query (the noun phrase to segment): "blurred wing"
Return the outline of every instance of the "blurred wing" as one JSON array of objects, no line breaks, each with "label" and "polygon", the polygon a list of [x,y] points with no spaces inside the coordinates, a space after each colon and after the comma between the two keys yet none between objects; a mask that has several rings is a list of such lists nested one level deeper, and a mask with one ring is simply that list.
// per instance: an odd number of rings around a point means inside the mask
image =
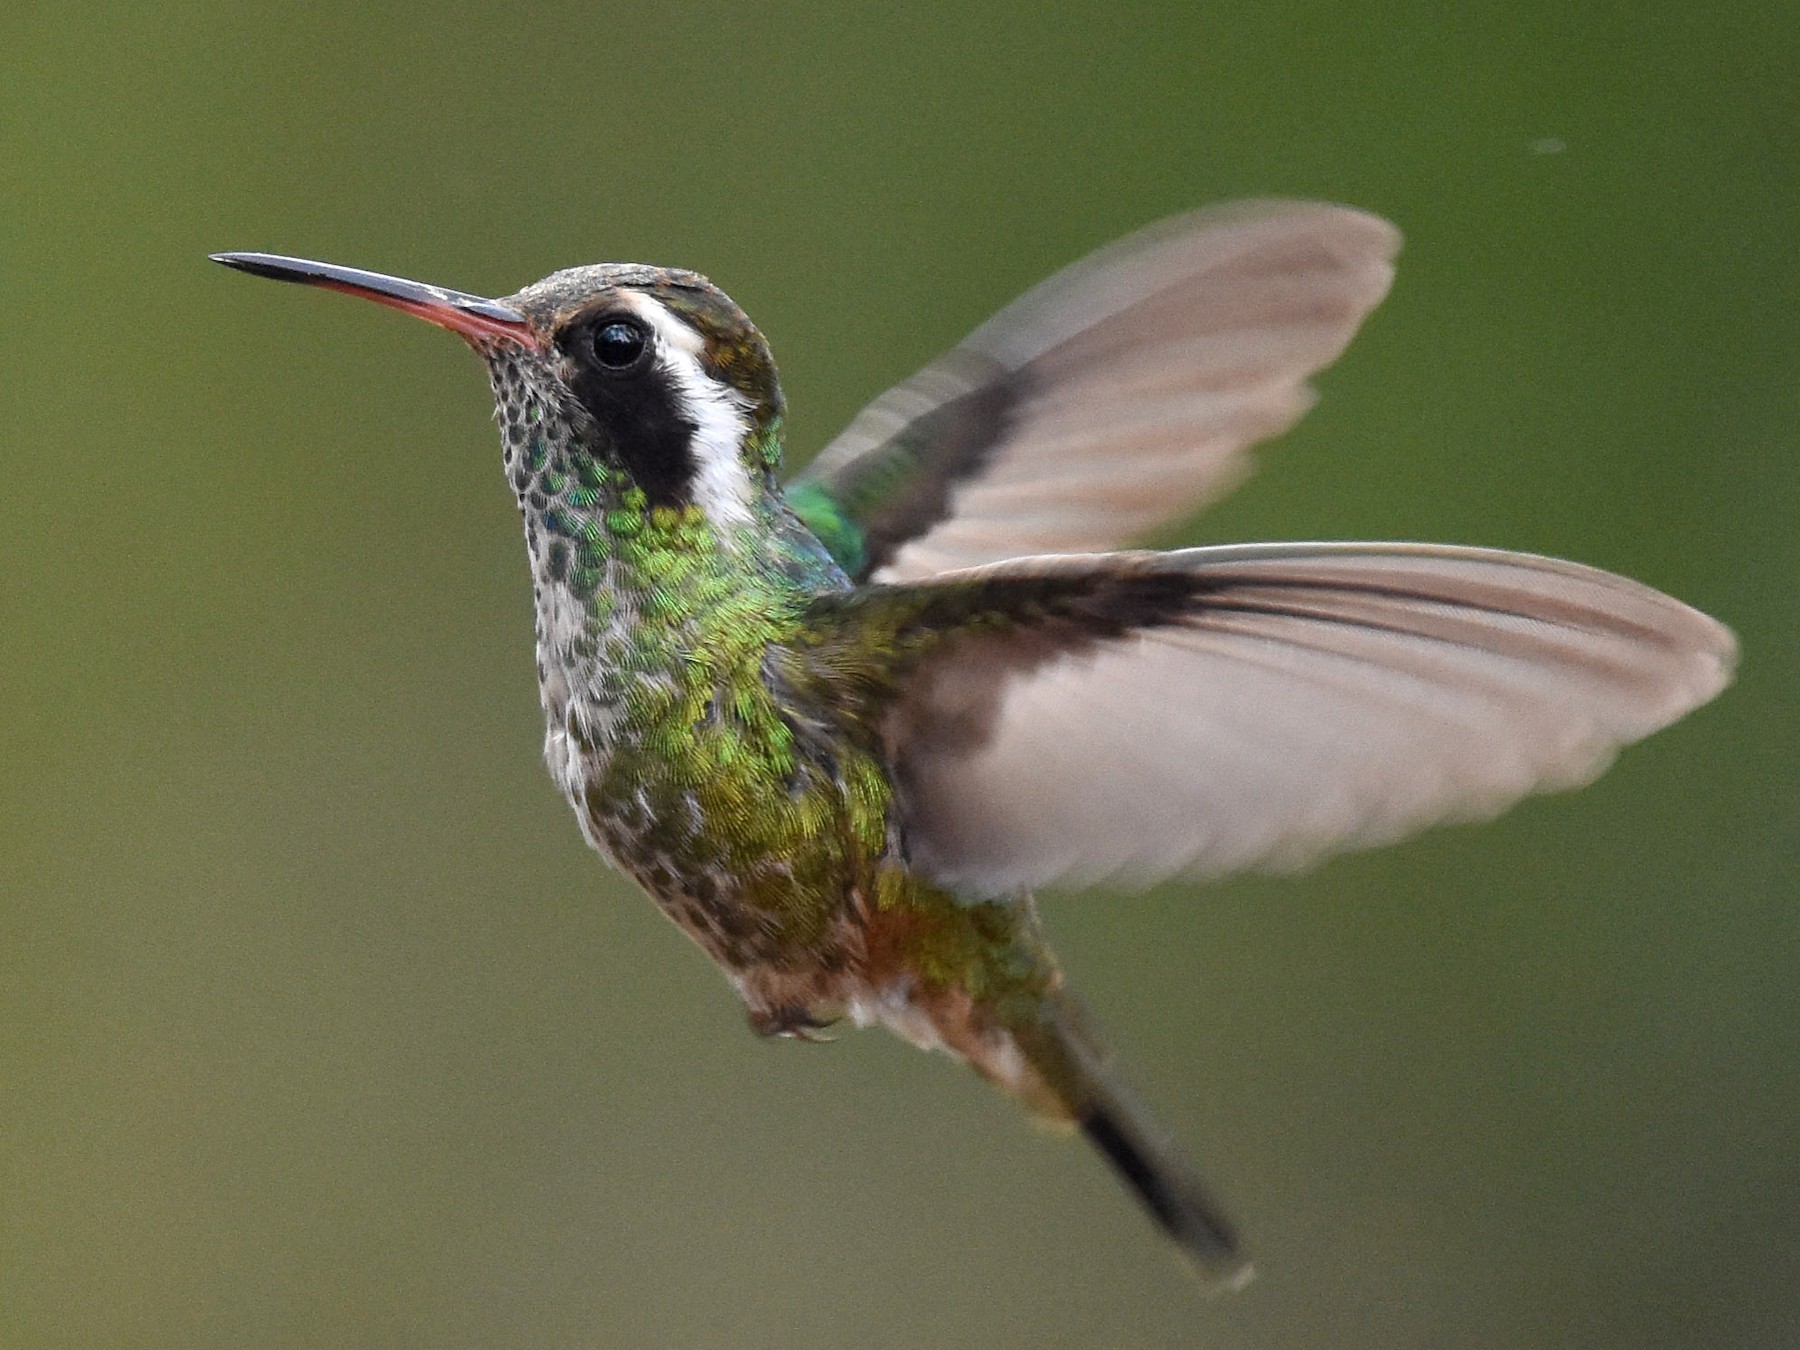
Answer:
[{"label": "blurred wing", "polygon": [[1567,562],[1499,551],[1406,544],[1282,544],[1089,557],[1038,558],[956,574],[922,586],[865,589],[863,596],[983,595],[980,603],[950,598],[920,624],[951,620],[960,630],[932,647],[911,636],[918,659],[894,680],[895,699],[886,718],[915,866],[959,892],[984,895],[1049,884],[1296,868],[1338,851],[1392,842],[1435,822],[1491,817],[1528,793],[1580,786],[1600,773],[1617,751],[1712,698],[1729,680],[1736,647],[1729,629],[1661,593],[1621,577]]},{"label": "blurred wing", "polygon": [[1229,491],[1247,473],[1246,448],[1291,426],[1313,400],[1304,380],[1336,358],[1390,285],[1400,235],[1388,222],[1350,208],[1306,202],[1252,201],[1174,218],[1124,239],[1057,274],[1010,305],[954,349],[869,405],[789,487],[790,502],[854,577],[894,582],[1028,554],[1112,549]]}]

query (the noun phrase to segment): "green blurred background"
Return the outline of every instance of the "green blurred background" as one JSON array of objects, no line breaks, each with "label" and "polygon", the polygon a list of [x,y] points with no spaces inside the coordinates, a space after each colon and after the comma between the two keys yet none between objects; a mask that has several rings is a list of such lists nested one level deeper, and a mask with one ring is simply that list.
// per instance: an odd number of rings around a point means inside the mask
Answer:
[{"label": "green blurred background", "polygon": [[[533,6],[12,4],[1,18],[0,678],[0,1346],[631,1346],[1790,1347],[1800,1343],[1799,645],[1800,47],[1792,5],[1043,4]],[[1584,792],[1289,879],[1046,900],[1053,937],[1147,1095],[1206,1165],[1252,1242],[1262,1274],[1241,1297],[1205,1300],[1095,1157],[1044,1137],[964,1071],[871,1033],[820,1050],[753,1040],[724,982],[647,904],[588,854],[540,766],[526,568],[476,362],[445,334],[335,297],[256,284],[203,261],[222,247],[299,252],[497,294],[570,263],[628,257],[707,270],[756,316],[782,358],[800,459],[860,406],[1057,265],[1164,213],[1258,192],[1337,198],[1386,213],[1409,233],[1396,292],[1253,483],[1181,538],[1402,537],[1536,549],[1629,572],[1725,618],[1747,648],[1740,684]]]}]

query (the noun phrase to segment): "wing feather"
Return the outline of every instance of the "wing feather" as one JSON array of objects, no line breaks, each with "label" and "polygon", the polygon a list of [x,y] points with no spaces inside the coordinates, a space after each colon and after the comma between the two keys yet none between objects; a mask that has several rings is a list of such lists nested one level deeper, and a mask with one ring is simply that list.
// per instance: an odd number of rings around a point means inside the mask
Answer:
[{"label": "wing feather", "polygon": [[1141,626],[1089,641],[1048,643],[1031,628],[984,624],[921,661],[888,723],[916,866],[963,893],[996,894],[1022,887],[1299,868],[1339,851],[1393,842],[1435,822],[1489,818],[1527,794],[1579,786],[1599,774],[1618,751],[1712,698],[1729,681],[1736,645],[1725,627],[1661,593],[1616,575],[1552,559],[1480,549],[1388,544],[1284,544],[1184,550],[1176,553],[1036,558],[954,574],[920,587],[994,589],[1117,568],[1186,579],[1192,597]]},{"label": "wing feather", "polygon": [[1335,359],[1390,285],[1400,236],[1387,221],[1349,208],[1308,202],[1255,201],[1202,211],[1155,225],[1057,274],[998,314],[951,352],[870,404],[794,483],[796,509],[849,522],[862,542],[858,559],[843,559],[857,577],[901,581],[1024,555],[1109,549],[1221,496],[1246,476],[1248,446],[1284,430],[1312,404],[1306,378]]}]

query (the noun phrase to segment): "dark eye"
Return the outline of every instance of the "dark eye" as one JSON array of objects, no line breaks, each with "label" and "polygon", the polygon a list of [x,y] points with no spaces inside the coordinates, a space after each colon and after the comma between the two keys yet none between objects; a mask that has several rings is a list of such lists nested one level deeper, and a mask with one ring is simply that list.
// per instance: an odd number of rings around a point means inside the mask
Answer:
[{"label": "dark eye", "polygon": [[612,371],[624,371],[635,365],[647,348],[647,334],[641,325],[631,320],[615,319],[597,326],[593,331],[592,344],[594,356],[599,365]]}]

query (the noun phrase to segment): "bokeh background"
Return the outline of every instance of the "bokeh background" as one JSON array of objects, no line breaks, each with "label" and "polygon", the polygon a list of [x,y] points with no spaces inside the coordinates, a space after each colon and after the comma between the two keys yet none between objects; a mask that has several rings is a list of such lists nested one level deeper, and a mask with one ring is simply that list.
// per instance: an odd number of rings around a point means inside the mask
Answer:
[{"label": "bokeh background", "polygon": [[[853,5],[12,4],[0,16],[0,681],[0,1345],[45,1346],[633,1346],[1790,1347],[1800,1343],[1800,453],[1800,32],[1783,4],[1044,3]],[[1396,292],[1253,483],[1178,538],[1391,537],[1452,540],[1565,554],[1641,577],[1727,619],[1747,648],[1740,684],[1585,791],[1289,879],[1046,900],[1052,936],[1146,1094],[1205,1164],[1250,1238],[1262,1273],[1240,1297],[1204,1299],[1095,1157],[1038,1133],[966,1072],[871,1032],[822,1049],[753,1040],[724,982],[647,904],[588,854],[540,766],[526,568],[476,362],[443,333],[337,297],[254,283],[203,261],[221,247],[293,251],[500,294],[562,264],[628,257],[707,270],[759,319],[783,363],[799,460],[873,396],[1052,269],[1156,216],[1260,192],[1338,198],[1389,214],[1409,233]]]}]

